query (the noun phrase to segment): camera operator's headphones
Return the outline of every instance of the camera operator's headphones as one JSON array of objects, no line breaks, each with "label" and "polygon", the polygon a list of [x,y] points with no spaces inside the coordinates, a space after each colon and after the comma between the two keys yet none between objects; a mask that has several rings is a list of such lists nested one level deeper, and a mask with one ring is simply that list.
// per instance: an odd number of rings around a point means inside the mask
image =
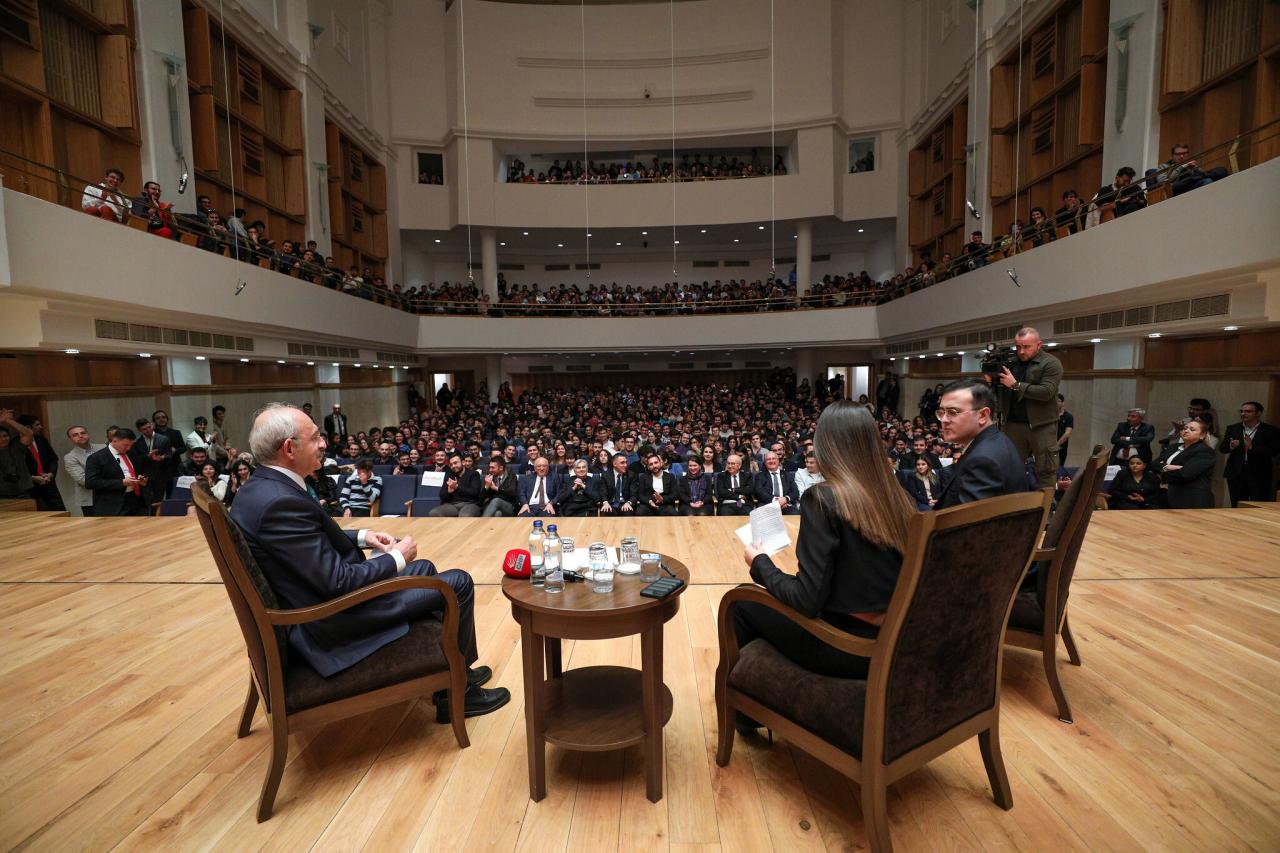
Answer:
[{"label": "camera operator's headphones", "polygon": [[525,579],[529,578],[531,573],[531,556],[529,550],[513,549],[507,552],[502,564],[503,573],[510,577]]}]

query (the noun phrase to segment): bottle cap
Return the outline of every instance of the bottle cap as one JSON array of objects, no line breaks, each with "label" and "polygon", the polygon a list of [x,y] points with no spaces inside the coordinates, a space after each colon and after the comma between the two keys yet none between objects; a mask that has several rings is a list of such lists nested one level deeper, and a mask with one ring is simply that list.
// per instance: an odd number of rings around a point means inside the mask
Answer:
[{"label": "bottle cap", "polygon": [[555,533],[557,530],[557,526],[554,524],[550,524],[547,529],[551,533]]},{"label": "bottle cap", "polygon": [[537,528],[541,528],[542,526],[542,521],[540,520],[535,520],[534,523],[534,527]]}]

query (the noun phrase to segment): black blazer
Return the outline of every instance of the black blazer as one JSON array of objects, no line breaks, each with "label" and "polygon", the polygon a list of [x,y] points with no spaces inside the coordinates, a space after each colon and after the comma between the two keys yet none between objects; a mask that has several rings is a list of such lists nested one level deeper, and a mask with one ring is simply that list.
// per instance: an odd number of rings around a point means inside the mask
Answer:
[{"label": "black blazer", "polygon": [[128,455],[138,473],[147,475],[158,479],[167,476],[171,470],[170,463],[172,446],[168,437],[157,430],[153,435],[152,451],[162,453],[162,458],[158,460],[153,460],[148,452],[145,437],[141,435],[136,439]]},{"label": "black blazer", "polygon": [[1110,459],[1112,464],[1126,464],[1119,458],[1122,450],[1129,447],[1136,449],[1137,455],[1150,465],[1152,458],[1151,443],[1155,437],[1155,430],[1152,425],[1144,422],[1138,426],[1136,430],[1132,430],[1126,420],[1118,424],[1111,437],[1112,450]]},{"label": "black blazer", "polygon": [[[762,470],[755,475],[753,486],[754,490],[754,496],[758,505],[762,505],[772,502],[774,498],[771,476],[766,470]],[[781,479],[782,490],[783,496],[787,498],[789,509],[794,508],[798,510],[800,496],[794,480],[794,474],[780,469],[778,473]]]},{"label": "black blazer", "polygon": [[621,500],[619,500],[619,475],[612,469],[598,476],[600,483],[597,495],[600,499],[600,503],[609,503],[615,510],[623,503],[632,501],[634,497],[635,479],[634,475],[629,472],[621,476]]},{"label": "black blazer", "polygon": [[[1227,427],[1217,450],[1228,456],[1224,473],[1227,478],[1254,476],[1270,476],[1274,459],[1280,452],[1280,428],[1266,423],[1259,423],[1246,461],[1245,454],[1243,424],[1237,423]],[[1240,441],[1240,444],[1234,451],[1230,449],[1232,440]]]},{"label": "black blazer", "polygon": [[942,488],[941,478],[931,486],[931,492],[926,489],[925,485],[915,473],[911,472],[903,472],[900,481],[916,503],[918,510],[927,511],[932,509],[929,503],[930,497],[937,502]]},{"label": "black blazer", "polygon": [[937,497],[935,508],[939,510],[992,497],[1028,491],[1024,460],[1020,459],[1012,441],[993,424],[979,433],[964,451],[959,461],[949,466],[948,473]]},{"label": "black blazer", "polygon": [[440,500],[442,504],[467,504],[480,505],[483,491],[483,481],[478,471],[472,470],[465,470],[456,476],[451,472],[446,475],[446,485],[448,480],[453,479],[458,480],[458,485],[453,492],[449,492],[443,485],[440,490]]},{"label": "black blazer", "polygon": [[[342,530],[314,500],[283,473],[261,465],[239,491],[230,512],[277,597],[287,609],[312,606],[397,575],[396,559],[383,552],[367,559],[356,544],[357,530]],[[408,632],[409,592],[403,591],[381,596],[320,621],[288,627],[289,642],[320,675],[327,677],[346,668]]]},{"label": "black blazer", "polygon": [[553,502],[558,512],[566,509],[575,512],[585,511],[592,514],[599,509],[599,505],[605,500],[604,494],[601,490],[601,477],[595,477],[587,476],[582,478],[582,486],[574,488],[578,478],[569,476],[564,479],[561,490]]},{"label": "black blazer", "polygon": [[839,614],[845,622],[851,613],[886,611],[897,581],[902,558],[897,552],[875,546],[836,514],[828,496],[829,485],[820,483],[805,491],[800,503],[800,527],[796,545],[799,573],[793,576],[779,570],[768,555],[760,554],[752,562],[750,572],[752,579],[763,586],[777,599],[810,617],[818,617],[825,613]]},{"label": "black blazer", "polygon": [[[507,469],[499,481],[497,490],[484,486],[481,494],[485,503],[494,498],[500,498],[510,503],[513,508],[518,507],[518,480],[517,475]],[[482,477],[481,481],[483,486],[484,481]]]},{"label": "black blazer", "polygon": [[[663,487],[662,500],[659,506],[674,506],[679,507],[683,502],[683,495],[679,479],[665,470],[662,474],[662,483]],[[655,498],[652,475],[647,472],[636,477],[634,481],[632,501],[634,505],[646,505]]]},{"label": "black blazer", "polygon": [[[1159,507],[1158,498],[1160,490],[1159,477],[1151,469],[1144,471],[1142,479],[1137,481],[1129,470],[1122,470],[1113,480],[1108,490],[1112,509],[1124,510],[1154,509]],[[1129,496],[1135,493],[1142,496],[1143,502],[1132,501]]]},{"label": "black blazer", "polygon": [[737,475],[738,479],[738,488],[733,488],[731,484],[731,475],[726,471],[721,471],[715,475],[715,482],[714,491],[717,502],[721,504],[736,503],[740,497],[743,501],[743,507],[754,508],[755,504],[753,495],[754,489],[754,475],[744,469],[740,469]]},{"label": "black blazer", "polygon": [[[1199,441],[1178,453],[1171,463],[1168,459],[1169,454],[1156,463],[1162,480],[1168,487],[1168,499],[1170,508],[1214,508],[1216,504],[1212,491],[1212,480],[1216,458],[1215,451],[1202,441]],[[1176,471],[1165,471],[1164,467],[1169,464],[1182,467]]]},{"label": "black blazer", "polygon": [[[124,483],[124,473],[117,462],[109,445],[89,455],[85,463],[85,487],[93,491],[94,516],[120,516],[125,514],[128,497],[133,492],[127,492]],[[145,498],[137,497],[138,502],[145,505]],[[142,473],[135,469],[135,473]]]},{"label": "black blazer", "polygon": [[335,420],[335,415],[330,414],[325,416],[323,421],[324,425],[326,439],[330,436],[336,433],[343,437],[347,437],[348,419],[345,414],[339,416]]}]

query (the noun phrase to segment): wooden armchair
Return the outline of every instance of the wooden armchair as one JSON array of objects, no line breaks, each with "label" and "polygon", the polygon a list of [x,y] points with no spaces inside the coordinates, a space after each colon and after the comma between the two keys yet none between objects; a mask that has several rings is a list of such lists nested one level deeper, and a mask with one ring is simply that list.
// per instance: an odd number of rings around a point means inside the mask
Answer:
[{"label": "wooden armchair", "polygon": [[[1011,794],[1001,755],[999,736],[1000,687],[1004,635],[1013,598],[1029,565],[1050,506],[1051,495],[1034,491],[913,516],[898,583],[876,640],[849,635],[820,620],[804,617],[755,585],[742,585],[723,596],[719,611],[720,660],[716,683],[719,736],[717,764],[727,765],[733,747],[735,711],[741,711],[787,738],[790,743],[860,783],[863,818],[873,852],[891,850],[886,809],[886,786],[976,735],[997,805],[1012,808]],[[732,608],[740,602],[753,602],[778,611],[820,640],[843,651],[870,658],[868,680],[841,679],[815,674],[785,657],[762,637],[739,649],[733,627]]]},{"label": "wooden armchair", "polygon": [[[1006,644],[1041,651],[1047,680],[1056,702],[1060,721],[1071,724],[1073,719],[1057,670],[1057,639],[1060,634],[1072,665],[1080,666],[1081,662],[1067,619],[1067,600],[1078,556],[1092,514],[1097,504],[1094,497],[1107,468],[1108,450],[1097,446],[1093,455],[1075,476],[1059,503],[1035,557],[1036,588],[1019,592],[1013,603],[1006,639]],[[1055,614],[1048,620],[1045,614]]]},{"label": "wooden armchair", "polygon": [[[459,612],[454,591],[437,577],[412,576],[384,580],[314,607],[280,610],[274,593],[226,508],[201,484],[192,493],[198,517],[244,637],[251,666],[251,678],[237,736],[248,735],[260,696],[272,736],[271,757],[256,816],[259,822],[269,819],[286,762],[290,730],[323,724],[447,689],[453,731],[460,748],[469,746],[463,706],[467,669],[456,642]],[[429,618],[410,623],[408,633],[343,671],[325,679],[289,648],[287,628],[326,618],[381,595],[413,588],[431,588],[444,598],[443,619]]]}]

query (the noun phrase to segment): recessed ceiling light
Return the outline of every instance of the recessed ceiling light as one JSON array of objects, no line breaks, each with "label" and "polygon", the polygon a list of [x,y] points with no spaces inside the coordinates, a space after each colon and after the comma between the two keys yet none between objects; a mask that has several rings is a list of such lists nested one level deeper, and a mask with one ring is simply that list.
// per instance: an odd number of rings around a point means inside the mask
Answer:
[{"label": "recessed ceiling light", "polygon": [[410,369],[410,366],[404,364],[403,369],[407,370]]},{"label": "recessed ceiling light", "polygon": [[284,360],[277,360],[277,364],[286,364],[286,361]]},{"label": "recessed ceiling light", "polygon": [[588,238],[593,237],[593,233],[588,231],[586,235]]},{"label": "recessed ceiling light", "polygon": [[675,240],[672,242],[676,245],[677,245],[681,244],[679,240]]},{"label": "recessed ceiling light", "polygon": [[793,234],[793,239],[798,239],[798,234],[794,235]]},{"label": "recessed ceiling light", "polygon": [[647,236],[648,234],[648,232],[647,231],[643,231],[641,232],[642,236]]},{"label": "recessed ceiling light", "polygon": [[890,361],[895,361],[897,360],[896,357],[890,357]]},{"label": "recessed ceiling light", "polygon": [[937,357],[941,357],[945,354],[943,352],[939,352],[935,354]]},{"label": "recessed ceiling light", "polygon": [[700,233],[704,233],[703,234],[707,233],[707,229],[703,228],[705,229],[700,229]]},{"label": "recessed ceiling light", "polygon": [[507,245],[506,242],[500,242],[500,246],[504,247]]},{"label": "recessed ceiling light", "polygon": [[735,238],[734,237],[733,242],[736,243],[740,242],[739,238]]},{"label": "recessed ceiling light", "polygon": [[1057,342],[1049,342],[1045,344],[1048,347],[1056,347],[1058,346]]},{"label": "recessed ceiling light", "polygon": [[315,362],[313,361],[310,361],[306,362],[307,367],[308,366],[314,366],[315,364]]},{"label": "recessed ceiling light", "polygon": [[353,366],[358,368],[362,367],[362,364],[360,363],[354,363],[354,365]]},{"label": "recessed ceiling light", "polygon": [[81,350],[72,348],[68,348],[63,351],[67,354],[79,354]]},{"label": "recessed ceiling light", "polygon": [[762,231],[765,230],[765,226],[761,225],[759,225],[757,229]]},{"label": "recessed ceiling light", "polygon": [[149,358],[151,357],[151,353],[147,352],[141,352],[137,354],[141,358]]},{"label": "recessed ceiling light", "polygon": [[857,233],[864,233],[865,229],[863,228],[858,228],[857,231]]},{"label": "recessed ceiling light", "polygon": [[199,355],[195,357],[196,360],[201,361],[205,361],[207,357],[200,355]]},{"label": "recessed ceiling light", "polygon": [[620,242],[616,242],[615,245],[619,247],[623,246],[622,245],[622,243]]},{"label": "recessed ceiling light", "polygon": [[557,243],[557,247],[559,248],[563,248],[564,243]]},{"label": "recessed ceiling light", "polygon": [[241,358],[239,359],[241,363],[249,363],[249,359],[247,358]]},{"label": "recessed ceiling light", "polygon": [[340,365],[340,363],[335,362],[330,364],[332,365],[330,366],[339,367]]},{"label": "recessed ceiling light", "polygon": [[965,351],[958,351],[956,354],[960,356],[964,356],[965,355]]},{"label": "recessed ceiling light", "polygon": [[437,238],[433,241],[437,244],[443,243],[441,242],[443,241],[439,238]]},{"label": "recessed ceiling light", "polygon": [[524,231],[522,232],[523,236],[529,236],[529,232],[528,231]]},{"label": "recessed ceiling light", "polygon": [[1162,333],[1157,332],[1153,332],[1148,335],[1149,338],[1158,338],[1162,337]]},{"label": "recessed ceiling light", "polygon": [[1236,325],[1230,325],[1223,327],[1223,331],[1237,331],[1240,327]]},{"label": "recessed ceiling light", "polygon": [[1103,342],[1103,339],[1099,338],[1092,338],[1091,340],[1090,338],[1090,343],[1094,343],[1095,344]]}]

